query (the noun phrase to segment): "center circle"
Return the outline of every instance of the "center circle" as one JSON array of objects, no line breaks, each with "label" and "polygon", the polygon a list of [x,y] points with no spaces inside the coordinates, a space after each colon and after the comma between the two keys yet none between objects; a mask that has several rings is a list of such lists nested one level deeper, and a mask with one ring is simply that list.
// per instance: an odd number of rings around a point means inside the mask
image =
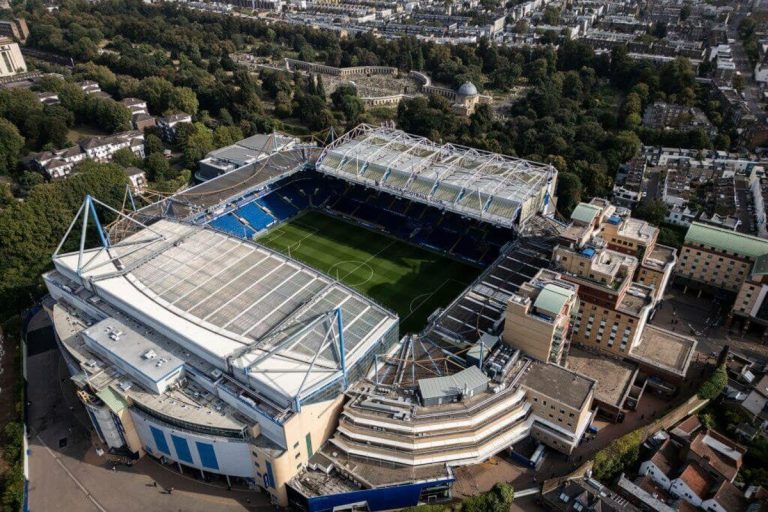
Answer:
[{"label": "center circle", "polygon": [[[356,287],[364,285],[371,280],[374,274],[373,268],[366,262],[359,260],[344,260],[334,264],[328,269],[328,274],[336,279],[344,282],[347,286]],[[359,273],[359,276],[353,275]]]}]

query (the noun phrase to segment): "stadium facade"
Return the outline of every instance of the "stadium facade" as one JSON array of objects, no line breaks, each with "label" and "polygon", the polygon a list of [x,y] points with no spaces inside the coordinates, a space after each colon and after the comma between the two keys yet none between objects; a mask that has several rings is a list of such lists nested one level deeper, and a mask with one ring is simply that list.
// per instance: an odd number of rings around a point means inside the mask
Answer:
[{"label": "stadium facade", "polygon": [[[114,452],[138,458],[147,454],[186,471],[242,482],[271,495],[275,504],[319,511],[366,501],[371,510],[391,509],[449,497],[454,467],[479,462],[529,437],[560,452],[572,453],[592,421],[597,381],[553,363],[566,359],[571,310],[577,310],[576,287],[548,270],[561,227],[551,219],[557,175],[554,167],[450,145],[440,145],[395,130],[360,126],[323,149],[295,144],[127,216],[111,211],[117,220],[107,227],[99,219],[109,208],[88,197],[53,257],[54,269],[43,276],[52,300],[45,302],[67,365],[100,439]],[[432,314],[421,333],[400,333],[398,315],[329,275],[258,243],[257,236],[311,208],[486,268],[452,303]],[[515,315],[542,338],[543,355],[523,353],[504,332],[514,332]]]}]

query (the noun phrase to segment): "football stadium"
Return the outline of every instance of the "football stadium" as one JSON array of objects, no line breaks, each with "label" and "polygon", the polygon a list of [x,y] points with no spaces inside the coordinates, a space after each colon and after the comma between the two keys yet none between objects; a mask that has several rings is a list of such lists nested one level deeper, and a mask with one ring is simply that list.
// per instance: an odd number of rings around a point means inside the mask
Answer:
[{"label": "football stadium", "polygon": [[[501,340],[507,305],[523,288],[535,298],[536,316],[560,334],[576,295],[547,272],[558,226],[552,218],[557,172],[552,166],[432,141],[393,129],[361,125],[325,147],[295,143],[135,212],[116,212],[92,197],[86,199],[53,257],[55,269],[43,276],[52,298],[45,305],[54,322],[58,343],[99,437],[112,452],[133,458],[150,456],[177,469],[268,493],[275,504],[319,511],[365,501],[370,511],[394,508],[449,497],[453,466],[481,461],[529,436],[565,454],[574,449],[590,422],[595,381],[558,366],[530,358]],[[528,397],[548,394],[572,415],[567,427],[547,422]],[[110,214],[117,219],[108,226],[101,220]],[[217,151],[217,160],[226,161],[226,151]]]}]

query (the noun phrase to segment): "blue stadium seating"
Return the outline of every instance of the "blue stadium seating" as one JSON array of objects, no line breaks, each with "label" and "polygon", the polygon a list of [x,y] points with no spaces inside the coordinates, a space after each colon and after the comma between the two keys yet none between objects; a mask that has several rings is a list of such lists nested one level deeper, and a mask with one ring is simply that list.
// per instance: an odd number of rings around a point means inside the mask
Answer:
[{"label": "blue stadium seating", "polygon": [[232,214],[228,213],[212,221],[210,225],[219,230],[241,238],[250,239],[255,233],[253,230],[244,225]]},{"label": "blue stadium seating", "polygon": [[246,219],[250,226],[257,231],[264,229],[274,222],[275,222],[275,219],[260,208],[253,202],[239,208],[236,212],[238,215]]},{"label": "blue stadium seating", "polygon": [[273,192],[257,200],[256,202],[264,207],[278,220],[286,220],[296,215],[298,211],[295,207],[286,202],[279,196],[277,192]]},{"label": "blue stadium seating", "polygon": [[[393,235],[416,244],[424,245],[472,261],[490,263],[497,257],[500,247],[515,238],[514,230],[500,228],[422,204],[320,174],[308,173],[298,178],[290,177],[274,185],[254,202],[253,195],[236,200],[237,209],[212,221],[211,226],[239,237],[250,237],[273,224],[293,217],[308,207],[324,207],[378,226],[383,230]],[[246,220],[249,227],[237,220],[236,214]]]}]

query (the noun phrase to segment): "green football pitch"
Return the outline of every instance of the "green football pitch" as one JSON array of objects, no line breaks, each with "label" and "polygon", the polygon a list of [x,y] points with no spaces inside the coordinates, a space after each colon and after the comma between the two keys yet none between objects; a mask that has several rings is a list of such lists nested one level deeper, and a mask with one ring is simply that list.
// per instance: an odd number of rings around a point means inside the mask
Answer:
[{"label": "green football pitch", "polygon": [[399,314],[401,334],[419,332],[426,324],[427,318],[436,308],[446,306],[479,275],[481,269],[374,231],[316,211],[309,211],[299,217],[275,228],[259,238],[258,242],[303,262],[333,277]]}]

